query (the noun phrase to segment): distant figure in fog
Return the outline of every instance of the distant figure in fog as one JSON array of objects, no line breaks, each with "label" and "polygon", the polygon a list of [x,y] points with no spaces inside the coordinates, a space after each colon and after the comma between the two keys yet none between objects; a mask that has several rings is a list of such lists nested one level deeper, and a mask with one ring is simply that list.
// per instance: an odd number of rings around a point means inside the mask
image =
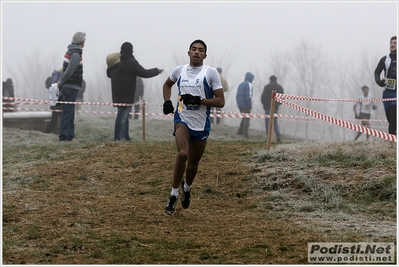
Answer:
[{"label": "distant figure in fog", "polygon": [[[269,84],[267,84],[264,88],[264,90],[261,97],[261,101],[263,105],[265,111],[265,115],[269,115],[270,117],[270,112],[272,95],[272,91],[276,91],[276,93],[284,94],[284,90],[282,86],[277,83],[277,78],[275,75],[271,75],[269,79]],[[281,142],[281,136],[277,117],[274,117],[274,114],[272,114],[274,121],[273,120],[274,129],[276,136],[277,142]],[[269,125],[270,118],[265,118],[266,137],[266,139],[268,135]],[[276,114],[278,113],[278,109],[281,103],[277,102],[275,102],[274,113]]]},{"label": "distant figure in fog", "polygon": [[[3,81],[2,86],[3,86],[2,91],[2,96],[5,97],[9,97],[14,98],[14,87],[13,82],[11,78],[9,78],[5,81]],[[15,100],[13,99],[3,99],[3,108],[3,112],[14,112],[14,111],[12,108],[16,107],[14,105]],[[6,109],[4,109],[4,108],[8,108]]]},{"label": "distant figure in fog", "polygon": [[[237,91],[236,97],[236,101],[239,109],[241,113],[250,113],[252,108],[252,101],[253,89],[252,82],[254,78],[254,76],[251,72],[247,72],[245,76],[245,81],[240,84]],[[237,134],[242,135],[247,138],[249,137],[248,132],[249,130],[250,118],[242,118]]]},{"label": "distant figure in fog", "polygon": [[[136,91],[134,97],[134,103],[138,103],[142,98],[144,94],[144,86],[143,79],[137,76],[136,83]],[[128,116],[136,120],[139,118],[140,107],[140,104],[135,104],[134,107],[134,112],[133,116]],[[132,107],[131,110],[132,112]]]},{"label": "distant figure in fog", "polygon": [[[86,82],[83,78],[82,81],[81,90],[78,91],[77,100],[75,101],[80,102],[84,102],[84,95],[86,87]],[[76,111],[80,111],[82,106],[83,105],[80,104],[76,105]],[[78,115],[80,115],[80,112],[75,113]]]},{"label": "distant figure in fog", "polygon": [[[51,119],[44,132],[47,133],[51,133],[53,132],[59,135],[59,131],[55,132],[54,132],[54,131],[58,118],[62,118],[61,117],[63,106],[61,103],[57,103],[54,107],[50,105],[50,109],[52,113]],[[45,83],[45,87],[48,89],[50,88],[51,84],[59,82],[59,78],[62,71],[62,67],[58,70],[54,70],[50,76],[46,79]],[[57,99],[61,101],[63,99]]]},{"label": "distant figure in fog", "polygon": [[[228,83],[227,81],[222,74],[222,68],[218,67],[217,70],[219,74],[223,88],[223,92],[226,93],[229,89]],[[213,114],[216,110],[216,114],[219,114],[220,116],[222,108],[216,107],[212,107],[211,110],[211,114]],[[222,118],[218,117],[216,117],[216,124],[220,124],[222,120]],[[214,117],[211,116],[210,121],[211,119],[211,123],[214,123]]]},{"label": "distant figure in fog", "polygon": [[[356,102],[356,103],[353,107],[354,112],[355,114],[355,118],[358,119],[362,120],[361,122],[362,126],[364,126],[368,128],[370,128],[370,122],[369,122],[371,115],[371,110],[376,110],[378,106],[373,102],[368,101],[366,102]],[[365,85],[361,88],[363,92],[363,94],[357,99],[364,100],[370,100],[374,98],[369,94],[369,87]],[[361,136],[362,132],[358,132],[354,140],[356,140]],[[370,135],[366,135],[366,139],[368,140]],[[359,109],[359,112],[357,112],[357,109]]]}]

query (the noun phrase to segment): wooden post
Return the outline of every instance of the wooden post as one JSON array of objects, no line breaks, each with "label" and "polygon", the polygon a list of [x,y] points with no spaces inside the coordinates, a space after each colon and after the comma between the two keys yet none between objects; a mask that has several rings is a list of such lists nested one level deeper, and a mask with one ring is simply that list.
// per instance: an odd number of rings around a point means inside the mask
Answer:
[{"label": "wooden post", "polygon": [[273,132],[274,122],[274,115],[275,103],[275,99],[276,91],[274,90],[273,89],[272,94],[270,108],[270,115],[268,128],[267,145],[267,151],[271,150],[270,149],[272,136]]},{"label": "wooden post", "polygon": [[142,121],[143,141],[147,140],[146,139],[146,135],[145,120],[145,101],[143,98],[142,106],[143,104],[142,109]]}]

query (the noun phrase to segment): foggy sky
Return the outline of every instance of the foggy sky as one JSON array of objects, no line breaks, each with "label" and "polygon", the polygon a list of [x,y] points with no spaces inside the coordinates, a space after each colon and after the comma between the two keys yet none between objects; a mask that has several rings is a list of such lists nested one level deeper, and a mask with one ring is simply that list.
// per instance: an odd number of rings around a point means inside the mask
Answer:
[{"label": "foggy sky", "polygon": [[[347,64],[358,64],[362,54],[366,51],[368,55],[376,55],[375,64],[384,55],[389,52],[389,39],[398,33],[398,1],[369,2],[365,1],[350,2],[340,1],[332,2],[270,1],[241,2],[231,1],[201,1],[175,2],[165,1],[149,2],[145,1],[99,2],[21,2],[1,1],[1,47],[2,81],[10,77],[17,81],[19,77],[11,77],[26,66],[35,66],[33,61],[37,58],[38,63],[46,62],[51,68],[43,76],[50,74],[52,70],[61,66],[64,54],[75,32],[80,31],[86,32],[86,41],[83,53],[84,77],[88,85],[87,95],[84,101],[112,101],[109,87],[105,93],[98,94],[97,88],[90,89],[90,85],[95,87],[104,79],[108,88],[110,83],[105,74],[106,65],[105,58],[110,53],[119,51],[122,43],[128,41],[134,45],[134,54],[139,63],[146,68],[160,67],[166,71],[159,76],[145,80],[146,89],[151,88],[154,102],[162,103],[162,85],[175,66],[189,63],[187,53],[189,44],[196,39],[203,39],[208,45],[208,56],[203,63],[216,67],[222,67],[232,92],[227,93],[225,111],[237,111],[234,91],[243,80],[247,71],[262,73],[262,77],[255,76],[254,85],[260,90],[267,83],[272,70],[270,55],[275,52],[290,50],[303,40],[321,48],[326,59],[340,59]],[[45,77],[32,77],[32,88],[21,88],[16,83],[16,97],[30,97],[34,95],[36,99],[48,99],[43,85]],[[263,112],[260,102],[256,101],[256,112]],[[35,78],[40,80],[34,84]]]},{"label": "foggy sky", "polygon": [[135,56],[143,66],[165,68],[164,80],[176,64],[168,59],[178,54],[187,63],[186,53],[192,40],[199,38],[207,43],[209,51],[205,64],[218,63],[223,56],[230,55],[235,61],[235,67],[231,69],[240,72],[252,71],[256,68],[265,68],[265,61],[271,52],[292,47],[301,40],[307,40],[320,46],[331,55],[356,58],[365,50],[384,54],[388,51],[389,38],[397,33],[397,22],[398,6],[397,2],[230,2],[214,2],[210,1],[196,2],[77,2],[2,2],[2,78],[10,76],[9,70],[20,67],[32,53],[36,53],[41,57],[48,56],[49,60],[58,57],[61,65],[63,55],[75,31],[84,31],[88,35],[84,50],[85,75],[88,79],[96,73],[100,64],[105,65],[105,56],[109,53],[119,51],[121,44],[126,41],[133,43]]}]

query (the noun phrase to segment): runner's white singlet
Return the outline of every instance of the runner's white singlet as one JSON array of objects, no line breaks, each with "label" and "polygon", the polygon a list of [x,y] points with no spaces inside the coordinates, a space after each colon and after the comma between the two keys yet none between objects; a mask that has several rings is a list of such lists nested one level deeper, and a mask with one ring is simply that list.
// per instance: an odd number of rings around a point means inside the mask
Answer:
[{"label": "runner's white singlet", "polygon": [[181,95],[188,94],[195,96],[200,96],[205,99],[206,98],[214,98],[213,90],[222,89],[220,77],[216,69],[215,68],[204,65],[200,67],[192,67],[187,64],[175,68],[169,78],[175,83],[177,80],[178,94],[178,99],[176,107],[175,118],[187,124],[190,129],[196,131],[210,131],[210,121],[209,116],[211,108],[205,105],[200,105],[196,107],[187,107],[180,98]]}]

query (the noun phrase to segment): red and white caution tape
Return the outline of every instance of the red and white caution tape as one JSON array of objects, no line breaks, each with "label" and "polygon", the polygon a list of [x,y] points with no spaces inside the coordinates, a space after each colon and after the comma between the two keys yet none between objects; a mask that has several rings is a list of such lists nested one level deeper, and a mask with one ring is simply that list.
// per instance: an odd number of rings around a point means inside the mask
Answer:
[{"label": "red and white caution tape", "polygon": [[[328,99],[296,96],[276,93],[275,96],[275,100],[292,108],[312,116],[313,117],[306,117],[282,114],[274,114],[274,117],[282,118],[301,119],[319,119],[353,130],[361,132],[384,139],[391,141],[396,142],[396,136],[375,130],[339,119],[314,111],[308,109],[287,101],[283,99],[305,100],[314,101],[335,101],[358,102],[358,99]],[[21,98],[3,97],[4,100],[12,100],[25,101],[23,102],[5,102],[3,105],[3,110],[11,110],[15,111],[19,110],[28,111],[48,111],[61,112],[61,111],[46,109],[37,109],[16,107],[16,104],[49,104],[50,100],[40,100]],[[163,106],[158,104],[146,103],[143,101],[136,102],[131,104],[107,102],[77,102],[55,101],[53,102],[63,104],[88,105],[113,106],[131,106],[139,104],[142,110],[143,105],[150,105]],[[223,111],[211,113],[211,117],[238,118],[270,118],[270,115],[262,114],[257,114]],[[76,112],[100,114],[117,114],[117,112],[89,111],[82,111],[80,110]],[[166,116],[161,112],[159,113],[145,113],[145,115],[152,116]],[[373,101],[389,101],[396,100],[396,98],[390,99],[373,99]],[[4,107],[6,105],[11,105],[13,103],[14,107]],[[142,115],[141,113],[131,113],[133,114]],[[386,122],[386,120],[380,120],[378,121]]]},{"label": "red and white caution tape", "polygon": [[360,132],[383,139],[394,142],[396,142],[396,136],[394,135],[372,129],[339,119],[334,118],[330,116],[305,108],[296,104],[287,101],[280,98],[276,95],[275,100],[279,102],[292,108],[312,116],[319,119],[335,124],[339,126],[343,127]]},{"label": "red and white caution tape", "polygon": [[375,99],[377,98],[369,99],[333,99],[319,98],[311,97],[299,96],[291,95],[276,93],[276,94],[275,98],[284,99],[296,100],[315,101],[329,101],[348,102],[377,102],[388,101],[392,101],[396,100],[396,98],[382,99]]}]

